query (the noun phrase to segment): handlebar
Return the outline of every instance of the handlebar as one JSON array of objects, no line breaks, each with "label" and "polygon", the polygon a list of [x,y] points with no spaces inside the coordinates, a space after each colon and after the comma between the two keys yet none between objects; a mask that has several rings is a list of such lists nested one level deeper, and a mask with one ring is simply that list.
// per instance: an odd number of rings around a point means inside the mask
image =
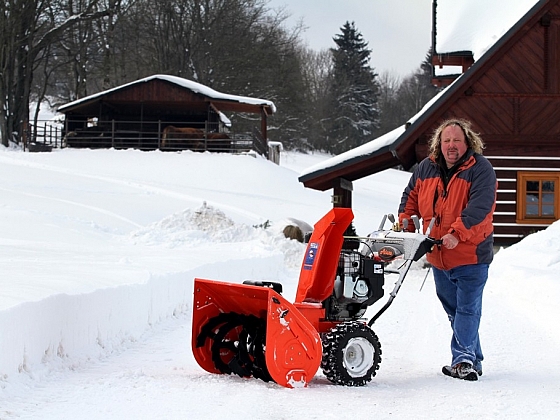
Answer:
[{"label": "handlebar", "polygon": [[441,245],[443,244],[443,240],[441,239],[437,239],[430,237],[425,238],[433,243],[433,245]]}]

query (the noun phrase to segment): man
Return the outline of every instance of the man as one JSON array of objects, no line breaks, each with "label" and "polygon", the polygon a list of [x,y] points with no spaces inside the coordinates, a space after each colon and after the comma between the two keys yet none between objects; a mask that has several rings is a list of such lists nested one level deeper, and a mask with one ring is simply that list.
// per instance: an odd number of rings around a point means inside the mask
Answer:
[{"label": "man", "polygon": [[[441,239],[443,243],[426,256],[432,266],[437,294],[450,321],[453,332],[451,344],[452,362],[450,366],[444,366],[442,372],[447,376],[474,381],[482,374],[482,363],[483,358],[478,331],[480,323],[483,290],[486,283],[489,265],[493,258],[493,228],[492,221],[496,198],[497,182],[494,170],[488,160],[482,156],[483,141],[472,129],[469,121],[458,119],[444,121],[433,135],[430,145],[430,155],[420,163],[414,172],[403,194],[399,210],[399,220],[409,219],[413,214],[423,218],[424,229],[436,218],[430,236]],[[409,227],[413,228],[413,223],[408,223]]]}]

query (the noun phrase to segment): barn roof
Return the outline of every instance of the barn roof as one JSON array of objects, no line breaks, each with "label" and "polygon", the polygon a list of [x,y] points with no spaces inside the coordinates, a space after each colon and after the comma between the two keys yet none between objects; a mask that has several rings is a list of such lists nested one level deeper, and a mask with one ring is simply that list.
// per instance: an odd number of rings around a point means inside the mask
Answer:
[{"label": "barn roof", "polygon": [[269,115],[277,111],[275,105],[272,101],[262,99],[221,93],[209,87],[190,80],[175,76],[159,74],[141,79],[104,91],[88,96],[66,104],[59,107],[58,111],[63,113],[75,110],[107,97],[114,93],[134,86],[159,80],[170,83],[193,92],[207,98],[214,104],[219,104],[218,109],[221,111],[233,111],[258,113],[263,109]]},{"label": "barn roof", "polygon": [[[523,7],[533,6],[529,11],[525,8],[525,14],[499,38],[492,37],[488,38],[491,42],[490,47],[477,50],[482,56],[463,74],[426,104],[420,112],[411,118],[402,126],[363,145],[308,168],[301,172],[299,179],[306,187],[321,190],[326,190],[332,188],[336,179],[341,178],[353,181],[378,172],[401,165],[407,169],[411,167],[415,162],[411,157],[414,153],[413,149],[416,140],[421,133],[429,128],[429,122],[443,105],[454,100],[465,91],[471,78],[483,71],[490,62],[493,56],[518,33],[520,29],[542,9],[550,0],[540,0],[535,5],[535,0],[518,0]],[[461,0],[478,6],[478,14],[486,13],[487,7],[499,5],[503,8],[511,7],[509,3],[505,4],[499,0]],[[479,31],[480,35],[491,33],[488,29],[493,29],[495,33],[503,32],[499,24]],[[476,33],[475,22],[465,20],[465,24],[473,25],[472,32]],[[443,45],[460,45],[452,43],[451,34],[448,43]],[[501,14],[492,13],[497,19],[501,19]],[[439,12],[438,21],[445,21]],[[484,25],[489,25],[488,21],[483,19]],[[471,43],[467,48],[474,48]],[[438,11],[440,5],[438,1]]]}]

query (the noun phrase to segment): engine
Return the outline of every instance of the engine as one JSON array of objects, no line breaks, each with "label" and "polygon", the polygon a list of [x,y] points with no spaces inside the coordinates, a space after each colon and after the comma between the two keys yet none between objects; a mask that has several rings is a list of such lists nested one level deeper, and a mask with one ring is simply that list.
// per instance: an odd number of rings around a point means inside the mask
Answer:
[{"label": "engine", "polygon": [[368,306],[383,297],[384,293],[383,287],[384,283],[384,263],[365,255],[354,249],[343,249],[340,255],[332,294],[324,303],[326,310],[326,319],[334,321],[354,320],[363,316]]}]

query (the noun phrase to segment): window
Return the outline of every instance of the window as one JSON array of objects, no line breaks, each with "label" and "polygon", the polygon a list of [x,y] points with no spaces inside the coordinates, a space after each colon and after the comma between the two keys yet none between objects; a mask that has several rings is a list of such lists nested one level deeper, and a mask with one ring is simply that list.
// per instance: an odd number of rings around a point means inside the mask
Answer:
[{"label": "window", "polygon": [[551,223],[560,217],[560,197],[559,193],[560,185],[560,172],[518,172],[517,183],[518,187],[517,192],[517,214],[516,221],[519,223],[546,223],[547,221]]}]

